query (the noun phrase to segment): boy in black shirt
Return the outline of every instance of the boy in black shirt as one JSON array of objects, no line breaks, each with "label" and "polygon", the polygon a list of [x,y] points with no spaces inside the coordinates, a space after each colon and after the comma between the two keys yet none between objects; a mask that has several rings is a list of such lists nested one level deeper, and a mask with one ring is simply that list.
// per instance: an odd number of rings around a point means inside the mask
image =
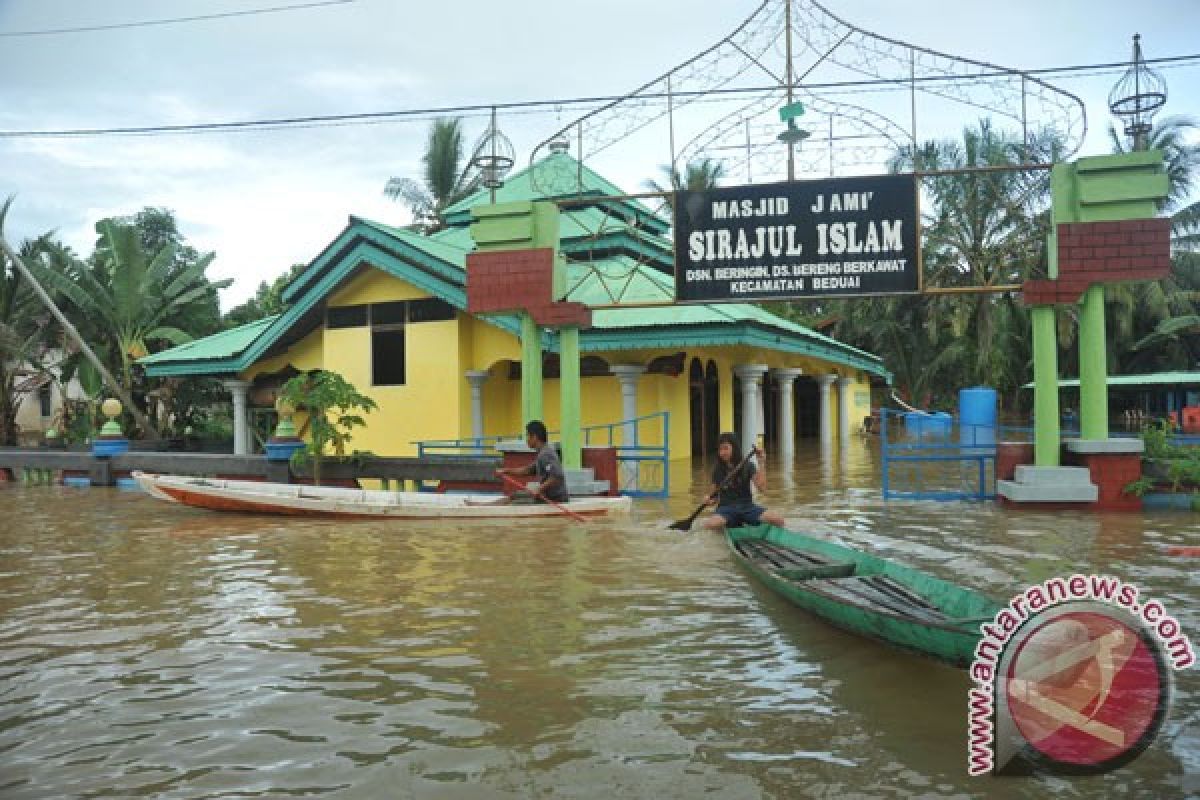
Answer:
[{"label": "boy in black shirt", "polygon": [[[783,517],[754,503],[751,484],[761,492],[766,491],[766,479],[765,470],[757,467],[754,461],[748,460],[743,465],[736,436],[731,433],[722,433],[718,438],[718,462],[713,474],[713,485],[709,495],[709,502],[717,502],[716,512],[704,521],[704,527],[710,530],[719,531],[727,527],[738,527],[763,523],[784,527]],[[755,456],[765,455],[760,449],[755,448]]]}]

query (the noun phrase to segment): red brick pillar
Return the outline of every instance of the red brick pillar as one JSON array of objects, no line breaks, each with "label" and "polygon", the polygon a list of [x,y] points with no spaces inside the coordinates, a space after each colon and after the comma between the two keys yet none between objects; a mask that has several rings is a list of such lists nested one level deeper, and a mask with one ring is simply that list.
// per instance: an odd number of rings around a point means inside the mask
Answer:
[{"label": "red brick pillar", "polygon": [[1013,480],[1016,466],[1024,464],[1034,464],[1034,443],[1018,442],[1002,442],[997,444],[997,451],[995,467],[995,480]]},{"label": "red brick pillar", "polygon": [[1091,480],[1098,488],[1098,499],[1092,507],[1100,510],[1137,511],[1142,509],[1142,499],[1136,495],[1125,493],[1125,486],[1141,478],[1141,455],[1136,453],[1067,453],[1072,465],[1088,467]]}]

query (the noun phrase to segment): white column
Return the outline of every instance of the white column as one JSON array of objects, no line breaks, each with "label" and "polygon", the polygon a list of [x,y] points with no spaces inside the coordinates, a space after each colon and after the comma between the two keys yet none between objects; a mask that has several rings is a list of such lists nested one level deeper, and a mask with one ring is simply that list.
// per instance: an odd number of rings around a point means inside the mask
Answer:
[{"label": "white column", "polygon": [[824,374],[815,376],[819,387],[819,406],[820,412],[819,427],[820,441],[823,449],[832,443],[832,407],[830,393],[830,387],[837,378],[837,374]]},{"label": "white column", "polygon": [[779,407],[780,433],[780,454],[784,459],[794,457],[795,447],[794,414],[794,396],[793,387],[795,378],[804,373],[801,368],[782,368],[771,370],[780,387]]},{"label": "white column", "polygon": [[839,419],[838,426],[840,443],[844,446],[849,442],[850,433],[851,403],[851,380],[846,377],[840,377],[836,383],[839,394]]},{"label": "white column", "polygon": [[634,446],[636,437],[636,423],[631,422],[638,417],[637,386],[639,378],[647,369],[642,365],[615,365],[610,367],[610,371],[619,380],[622,399],[622,420],[627,423],[623,429],[622,443],[626,446]]},{"label": "white column", "polygon": [[249,455],[251,451],[250,433],[247,412],[247,406],[248,390],[251,384],[242,380],[225,380],[222,386],[231,393],[233,410],[234,455]]},{"label": "white column", "polygon": [[[628,447],[635,447],[637,436],[637,425],[634,421],[638,415],[637,386],[639,378],[646,370],[646,366],[633,364],[611,366],[610,371],[619,380],[622,399],[622,420],[626,422],[622,431],[622,444]],[[624,461],[618,459],[619,481],[623,489],[637,491],[639,484],[639,464],[638,460]]]},{"label": "white column", "polygon": [[479,440],[484,436],[484,427],[482,393],[482,389],[489,376],[489,372],[485,370],[467,370],[464,374],[470,386],[471,394],[471,404],[472,438]]},{"label": "white column", "polygon": [[759,390],[759,382],[768,370],[766,365],[756,364],[736,365],[733,370],[741,382],[742,400],[742,453],[748,453],[755,446],[758,435],[762,433],[763,422],[761,408],[762,399]]}]

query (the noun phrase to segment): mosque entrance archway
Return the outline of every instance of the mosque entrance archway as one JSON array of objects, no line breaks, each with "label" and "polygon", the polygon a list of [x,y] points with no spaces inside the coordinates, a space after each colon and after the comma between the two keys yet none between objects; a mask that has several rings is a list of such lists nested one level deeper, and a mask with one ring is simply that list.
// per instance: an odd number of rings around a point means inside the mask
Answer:
[{"label": "mosque entrance archway", "polygon": [[715,451],[717,438],[719,431],[719,371],[714,361],[709,359],[706,364],[696,357],[691,360],[688,372],[689,378],[689,406],[692,455],[703,457]]}]

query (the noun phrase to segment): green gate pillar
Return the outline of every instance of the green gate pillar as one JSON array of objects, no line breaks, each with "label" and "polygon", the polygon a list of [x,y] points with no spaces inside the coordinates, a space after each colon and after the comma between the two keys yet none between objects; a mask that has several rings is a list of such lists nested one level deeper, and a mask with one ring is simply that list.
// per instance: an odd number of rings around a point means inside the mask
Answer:
[{"label": "green gate pillar", "polygon": [[559,333],[560,372],[561,442],[564,467],[578,469],[582,467],[581,430],[582,426],[581,407],[581,391],[579,345],[579,327],[563,327]]},{"label": "green gate pillar", "polygon": [[1094,285],[1087,290],[1082,298],[1079,325],[1080,438],[1086,440],[1106,440],[1109,434],[1108,415],[1105,304],[1105,291],[1103,285]]},{"label": "green gate pillar", "polygon": [[1035,464],[1040,467],[1055,467],[1060,465],[1059,439],[1060,435],[1058,385],[1056,325],[1056,313],[1053,306],[1034,307],[1031,312],[1034,350],[1035,434]]},{"label": "green gate pillar", "polygon": [[[1142,151],[1123,154],[1080,159],[1072,164],[1055,166],[1052,179],[1052,221],[1054,225],[1065,222],[1102,222],[1154,218],[1159,201],[1167,195],[1168,183],[1160,151]],[[1079,354],[1080,368],[1080,437],[1085,440],[1103,440],[1108,438],[1107,346],[1105,316],[1105,292],[1103,284],[1095,284],[1085,292],[1080,304]]]},{"label": "green gate pillar", "polygon": [[526,312],[520,312],[521,328],[520,338],[521,346],[521,379],[522,425],[531,420],[543,420],[542,350],[540,344],[540,330],[530,314]]},{"label": "green gate pillar", "polygon": [[[1059,279],[1057,226],[1064,223],[1110,222],[1154,218],[1158,201],[1166,196],[1168,185],[1160,151],[1144,151],[1115,155],[1084,158],[1072,163],[1055,165],[1051,174],[1051,233],[1049,239],[1048,276],[1052,282]],[[1080,367],[1080,408],[1081,438],[1087,440],[1108,439],[1108,409],[1104,283],[1095,283],[1084,292],[1080,305],[1079,353]],[[1038,466],[1056,466],[1059,462],[1059,419],[1056,348],[1053,307],[1033,309],[1035,372],[1035,459]]]}]

